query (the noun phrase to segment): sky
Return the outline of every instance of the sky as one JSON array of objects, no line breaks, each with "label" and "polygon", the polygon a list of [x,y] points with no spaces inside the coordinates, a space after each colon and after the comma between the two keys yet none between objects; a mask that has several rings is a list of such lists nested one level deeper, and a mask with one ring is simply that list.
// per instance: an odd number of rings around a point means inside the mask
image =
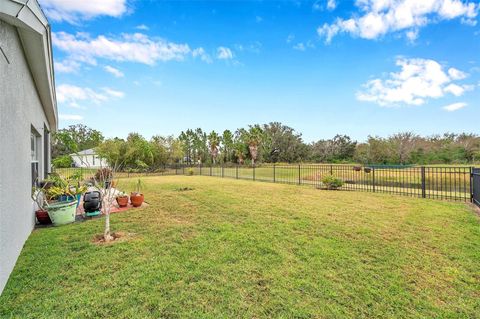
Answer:
[{"label": "sky", "polygon": [[332,137],[336,134],[346,134],[362,142],[370,135],[385,136],[405,130],[424,135],[458,132],[479,133],[480,103],[480,4],[478,0],[397,0],[235,1],[61,0],[38,0],[51,23],[60,128],[79,123],[100,130],[107,137],[126,137],[129,132],[137,132],[148,138],[154,135],[177,135],[184,129],[200,127],[206,131],[234,130],[251,124],[278,121],[301,132],[306,143]]}]

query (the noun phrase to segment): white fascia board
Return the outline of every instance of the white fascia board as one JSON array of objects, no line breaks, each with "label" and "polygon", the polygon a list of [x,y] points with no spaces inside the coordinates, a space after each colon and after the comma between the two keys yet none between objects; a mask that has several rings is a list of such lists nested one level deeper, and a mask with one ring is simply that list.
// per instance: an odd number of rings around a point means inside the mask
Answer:
[{"label": "white fascia board", "polygon": [[46,18],[36,0],[0,0],[0,19],[16,27],[23,47],[26,58],[47,118],[51,131],[57,130],[58,120],[57,107],[55,91],[53,59],[52,52],[50,27]]}]

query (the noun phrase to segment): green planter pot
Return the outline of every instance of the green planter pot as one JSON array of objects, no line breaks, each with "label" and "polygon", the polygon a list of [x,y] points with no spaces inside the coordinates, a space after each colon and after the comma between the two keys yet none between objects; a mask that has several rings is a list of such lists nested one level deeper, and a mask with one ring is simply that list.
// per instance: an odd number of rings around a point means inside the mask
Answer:
[{"label": "green planter pot", "polygon": [[76,201],[65,202],[61,202],[55,203],[49,206],[47,210],[50,218],[54,226],[59,226],[75,222],[76,208],[77,201]]}]

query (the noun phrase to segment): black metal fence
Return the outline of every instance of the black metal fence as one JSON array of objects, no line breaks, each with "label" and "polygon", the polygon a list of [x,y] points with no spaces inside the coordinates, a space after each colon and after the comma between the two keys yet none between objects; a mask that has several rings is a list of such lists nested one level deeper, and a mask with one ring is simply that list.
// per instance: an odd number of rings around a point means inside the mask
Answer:
[{"label": "black metal fence", "polygon": [[472,195],[472,202],[478,206],[480,206],[480,168],[473,168],[472,171],[472,191],[471,189]]},{"label": "black metal fence", "polygon": [[[319,188],[323,187],[322,178],[327,175],[332,175],[341,179],[344,183],[341,189],[350,190],[397,194],[425,198],[445,199],[459,201],[474,202],[480,206],[480,169],[471,167],[435,166],[375,166],[363,167],[351,165],[301,164],[294,165],[290,164],[264,164],[256,166],[247,166],[231,164],[219,165],[199,165],[193,166],[178,164],[165,166],[152,172],[116,172],[116,178],[126,178],[146,176],[175,175],[200,175],[288,184],[309,185]],[[96,169],[84,168],[55,169],[55,172],[65,177],[75,174],[81,174],[83,178],[87,179],[95,174]]]}]

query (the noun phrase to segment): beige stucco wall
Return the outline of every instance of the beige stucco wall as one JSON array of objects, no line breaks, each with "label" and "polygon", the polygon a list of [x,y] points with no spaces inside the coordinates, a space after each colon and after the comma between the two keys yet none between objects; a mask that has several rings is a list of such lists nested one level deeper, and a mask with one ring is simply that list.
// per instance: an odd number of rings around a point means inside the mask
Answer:
[{"label": "beige stucco wall", "polygon": [[43,142],[44,126],[50,127],[45,116],[32,76],[29,70],[18,34],[14,27],[0,20],[0,45],[8,58],[9,64],[0,52],[0,294],[3,289],[25,242],[32,230],[35,222],[33,202],[30,197],[31,187],[31,169],[30,136],[32,125],[40,135],[38,149],[40,174],[44,173],[44,147]]}]

